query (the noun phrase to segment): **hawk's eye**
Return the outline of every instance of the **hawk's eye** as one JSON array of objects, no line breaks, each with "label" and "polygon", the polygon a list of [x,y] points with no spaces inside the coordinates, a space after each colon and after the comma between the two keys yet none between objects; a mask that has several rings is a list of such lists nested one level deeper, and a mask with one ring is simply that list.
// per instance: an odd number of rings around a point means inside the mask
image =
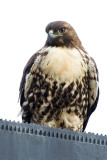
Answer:
[{"label": "hawk's eye", "polygon": [[64,33],[66,30],[65,26],[64,28],[60,28],[59,31],[60,33]]}]

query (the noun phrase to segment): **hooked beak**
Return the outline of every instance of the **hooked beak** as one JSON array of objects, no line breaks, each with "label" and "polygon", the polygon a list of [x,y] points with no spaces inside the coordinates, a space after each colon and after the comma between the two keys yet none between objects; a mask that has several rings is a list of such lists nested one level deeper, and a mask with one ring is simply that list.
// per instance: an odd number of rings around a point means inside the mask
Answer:
[{"label": "hooked beak", "polygon": [[48,34],[49,38],[55,38],[59,36],[63,36],[58,32],[55,32],[55,34],[53,30],[50,30]]}]

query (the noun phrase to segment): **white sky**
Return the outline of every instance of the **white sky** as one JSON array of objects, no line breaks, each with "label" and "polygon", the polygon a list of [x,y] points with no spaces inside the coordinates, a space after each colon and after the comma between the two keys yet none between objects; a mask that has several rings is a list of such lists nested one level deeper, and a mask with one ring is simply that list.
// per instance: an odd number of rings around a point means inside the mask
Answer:
[{"label": "white sky", "polygon": [[92,132],[106,135],[107,133],[107,87],[106,83],[107,79],[107,43],[107,1],[105,0],[59,0],[50,1],[52,0],[0,0],[0,118],[6,119],[10,120],[21,121],[21,116],[17,117],[20,110],[20,106],[18,102],[19,86],[24,66],[30,57],[38,50],[44,45],[47,36],[45,32],[45,28],[48,23],[52,21],[61,20],[67,21],[69,23],[73,26],[80,38],[84,47],[87,51],[95,60],[97,64],[99,70],[100,88],[100,98],[97,109],[93,114],[90,119],[87,127],[85,132]]}]

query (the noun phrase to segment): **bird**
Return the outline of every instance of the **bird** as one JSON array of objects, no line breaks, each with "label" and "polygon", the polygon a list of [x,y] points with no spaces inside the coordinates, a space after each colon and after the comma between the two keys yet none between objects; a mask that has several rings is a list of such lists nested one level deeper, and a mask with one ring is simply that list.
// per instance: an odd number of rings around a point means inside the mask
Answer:
[{"label": "bird", "polygon": [[79,131],[83,132],[87,125],[89,119],[91,115],[95,110],[97,106],[99,97],[99,75],[98,71],[97,66],[93,58],[87,53],[82,44],[76,32],[70,24],[64,21],[54,21],[47,25],[45,30],[47,34],[47,38],[45,43],[43,47],[34,54],[28,61],[23,71],[22,79],[21,80],[19,90],[19,96],[22,115],[22,121],[25,123],[30,123],[43,125],[51,127],[63,128],[75,131]]}]

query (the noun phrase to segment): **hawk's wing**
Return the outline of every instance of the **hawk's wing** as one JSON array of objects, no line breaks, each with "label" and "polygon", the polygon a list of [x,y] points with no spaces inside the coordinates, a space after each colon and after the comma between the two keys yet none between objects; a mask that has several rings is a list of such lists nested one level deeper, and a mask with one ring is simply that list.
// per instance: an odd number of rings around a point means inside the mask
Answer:
[{"label": "hawk's wing", "polygon": [[98,83],[99,79],[98,76],[98,72],[96,64],[93,58],[90,58],[89,61],[89,67],[88,71],[89,81],[89,104],[87,114],[87,118],[84,123],[83,127],[83,131],[84,130],[87,124],[89,118],[93,111],[96,109],[99,97],[99,87]]},{"label": "hawk's wing", "polygon": [[[40,61],[41,61],[41,57],[46,56],[44,55],[48,54],[47,48],[45,47],[44,47],[42,48],[31,57],[27,63],[24,69],[23,74],[20,85],[19,92],[20,104],[22,107],[22,103],[23,103],[25,99],[24,95],[24,91],[26,90],[25,86],[27,77],[27,73],[28,74],[33,71],[31,71],[32,67],[32,66],[35,62],[38,66]],[[29,86],[31,85],[31,81],[28,82],[30,83]],[[28,87],[27,89],[29,89]]]},{"label": "hawk's wing", "polygon": [[26,75],[29,73],[32,66],[39,53],[38,52],[36,53],[30,58],[25,67],[23,73],[22,78],[20,83],[19,94],[20,102],[20,104],[21,106],[24,100],[24,90],[26,79]]}]

